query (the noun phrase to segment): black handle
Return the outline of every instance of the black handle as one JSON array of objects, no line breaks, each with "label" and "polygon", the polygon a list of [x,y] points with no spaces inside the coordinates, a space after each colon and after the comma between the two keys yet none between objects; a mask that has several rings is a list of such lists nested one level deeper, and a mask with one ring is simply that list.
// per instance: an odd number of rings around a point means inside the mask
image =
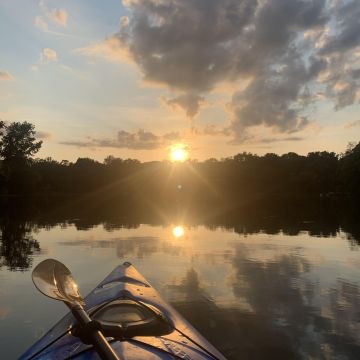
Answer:
[{"label": "black handle", "polygon": [[[87,336],[86,336],[94,347],[102,360],[120,360],[106,339],[100,331],[94,327]],[[73,305],[69,304],[72,313],[82,328],[87,329],[91,328],[91,323],[94,323],[86,312],[80,304]]]},{"label": "black handle", "polygon": [[106,360],[119,360],[118,356],[116,354],[102,333],[98,330],[99,331],[96,331],[92,334],[93,344],[97,352],[101,358],[101,359]]}]

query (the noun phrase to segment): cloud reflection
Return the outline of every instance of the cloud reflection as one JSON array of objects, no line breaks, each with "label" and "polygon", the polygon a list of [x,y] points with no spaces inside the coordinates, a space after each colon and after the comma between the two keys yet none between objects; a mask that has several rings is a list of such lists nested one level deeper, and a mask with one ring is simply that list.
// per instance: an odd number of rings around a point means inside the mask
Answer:
[{"label": "cloud reflection", "polygon": [[145,259],[156,253],[161,253],[171,255],[178,255],[182,253],[181,247],[170,243],[157,237],[139,236],[134,236],[132,237],[111,239],[109,240],[97,240],[89,239],[70,241],[63,242],[65,241],[58,242],[59,245],[64,246],[87,246],[91,248],[100,248],[104,249],[108,248],[112,248],[116,249],[116,256],[121,259],[128,260],[129,257],[133,257],[139,259]]},{"label": "cloud reflection", "polygon": [[[357,246],[359,226],[356,209],[353,216],[348,216],[347,208],[308,205],[290,207],[278,202],[261,206],[251,204],[231,211],[215,213],[200,207],[184,207],[172,204],[172,210],[162,208],[169,220],[164,223],[164,218],[146,208],[122,205],[122,209],[115,207],[115,201],[106,204],[97,202],[74,202],[68,207],[36,208],[30,203],[26,211],[15,205],[12,213],[1,210],[1,262],[8,261],[7,266],[29,265],[37,243],[33,236],[39,228],[51,231],[39,233],[39,239],[46,235],[43,246],[48,246],[56,254],[67,254],[82,259],[89,254],[80,247],[109,249],[109,251],[91,251],[91,261],[101,266],[105,254],[110,261],[140,259],[144,269],[151,267],[156,274],[155,284],[165,299],[169,300],[195,327],[230,359],[255,359],[274,358],[281,359],[328,358],[353,359],[360,358],[360,290],[355,275],[359,271],[347,261],[347,256],[356,261],[356,253],[346,240],[339,236],[342,227],[352,233],[351,246]],[[188,241],[175,241],[170,238],[174,223],[186,226]],[[67,235],[68,241],[57,242],[59,225]],[[155,261],[161,261],[159,271],[153,267]],[[314,236],[334,236],[330,239],[318,239]],[[79,261],[78,267],[83,269],[83,262]],[[333,256],[340,260],[335,264]],[[340,250],[339,257],[333,252]]]},{"label": "cloud reflection", "polygon": [[228,285],[240,303],[248,302],[249,309],[217,301],[208,294],[209,272],[193,267],[189,268],[181,279],[170,281],[166,287],[167,296],[175,307],[229,359],[239,359],[239,353],[242,359],[256,359],[275,358],[280,359],[331,358],[358,359],[360,351],[360,326],[358,322],[360,311],[360,290],[358,285],[342,279],[335,280],[336,287],[321,288],[319,282],[311,279],[312,264],[301,256],[293,254],[283,255],[275,254],[273,258],[265,260],[253,254],[250,246],[235,246],[231,259],[231,271],[228,275]]},{"label": "cloud reflection", "polygon": [[[234,295],[240,299],[245,299],[251,307],[254,316],[262,325],[262,333],[267,332],[266,338],[272,339],[274,334],[280,334],[291,351],[296,357],[307,358],[320,358],[324,356],[337,358],[345,353],[347,358],[357,358],[360,350],[359,344],[358,317],[360,313],[360,305],[359,288],[357,284],[352,284],[347,281],[341,280],[336,281],[336,288],[324,290],[319,288],[319,283],[311,280],[310,274],[312,270],[312,266],[310,262],[301,256],[292,254],[276,255],[271,259],[265,261],[260,258],[254,258],[251,253],[251,249],[244,246],[237,246],[232,261],[234,271],[231,284]],[[330,297],[326,296],[329,291]]]}]

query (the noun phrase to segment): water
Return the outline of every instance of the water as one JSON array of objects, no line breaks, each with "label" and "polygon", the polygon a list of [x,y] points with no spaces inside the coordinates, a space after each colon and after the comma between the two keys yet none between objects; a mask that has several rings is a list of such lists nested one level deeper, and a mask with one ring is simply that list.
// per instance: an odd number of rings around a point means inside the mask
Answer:
[{"label": "water", "polygon": [[344,205],[324,203],[263,205],[255,204],[226,212],[209,206],[193,209],[180,206],[173,211],[150,208],[135,211],[133,207],[110,205],[101,209],[87,201],[69,205],[40,205],[28,199],[25,204],[8,206],[0,214],[1,237],[0,280],[0,346],[3,359],[15,359],[67,312],[65,306],[40,294],[31,283],[31,269],[44,258],[55,258],[63,262],[72,270],[83,294],[87,293],[117,265],[125,261],[131,261],[158,290],[164,298],[171,303],[206,337],[229,359],[306,359],[355,359],[360,357],[360,267],[358,210]]}]

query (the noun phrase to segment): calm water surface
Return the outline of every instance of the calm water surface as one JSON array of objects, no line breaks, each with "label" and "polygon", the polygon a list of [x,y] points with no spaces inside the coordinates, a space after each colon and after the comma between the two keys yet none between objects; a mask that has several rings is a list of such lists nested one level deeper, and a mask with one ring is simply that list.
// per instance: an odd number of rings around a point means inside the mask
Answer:
[{"label": "calm water surface", "polygon": [[17,212],[3,214],[1,219],[0,320],[0,346],[3,359],[15,359],[66,313],[65,305],[46,298],[37,291],[31,281],[31,269],[45,258],[55,258],[65,263],[72,271],[80,286],[82,293],[86,294],[116,266],[125,261],[131,261],[158,290],[165,299],[170,302],[206,337],[229,359],[333,359],[360,359],[360,261],[358,227],[354,218],[349,226],[348,218],[323,218],[310,211],[310,215],[296,214],[290,219],[283,217],[259,214],[257,220],[239,213],[226,222],[213,219],[190,221],[183,217],[169,215],[161,221],[152,221],[139,215],[134,222],[116,219],[116,215],[106,220],[95,220],[88,214],[75,218],[64,216],[50,220],[44,214],[20,216]]}]

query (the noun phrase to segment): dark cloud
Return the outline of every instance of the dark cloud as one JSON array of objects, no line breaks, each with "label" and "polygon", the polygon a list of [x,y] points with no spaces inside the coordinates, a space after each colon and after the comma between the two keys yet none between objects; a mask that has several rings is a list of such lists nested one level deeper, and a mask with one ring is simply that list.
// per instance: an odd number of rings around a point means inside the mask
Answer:
[{"label": "dark cloud", "polygon": [[196,0],[123,0],[131,15],[122,24],[119,32],[108,38],[106,43],[111,45],[111,53],[116,59],[116,54],[125,53],[141,70],[145,80],[164,85],[183,95],[167,100],[168,105],[179,106],[184,109],[189,117],[194,116],[199,110],[199,100],[204,101],[200,95],[213,90],[222,82],[239,83],[239,88],[233,95],[229,105],[231,124],[229,128],[236,143],[248,138],[247,132],[252,126],[263,125],[284,133],[290,133],[304,129],[311,119],[307,111],[309,103],[318,99],[315,94],[321,90],[326,98],[334,101],[336,110],[355,103],[359,96],[359,55],[360,33],[359,29],[360,1],[333,2],[322,0]]},{"label": "dark cloud", "polygon": [[161,138],[153,133],[145,131],[141,129],[134,133],[130,133],[122,130],[118,132],[117,136],[117,140],[116,142],[118,147],[122,147],[136,149],[155,149],[159,147],[161,143]]},{"label": "dark cloud", "polygon": [[301,115],[301,107],[300,98],[305,89],[303,79],[307,77],[307,70],[300,64],[286,64],[279,72],[279,77],[277,74],[271,75],[267,73],[262,76],[258,76],[244,91],[239,91],[234,94],[229,107],[232,111],[233,117],[231,128],[237,136],[239,140],[242,140],[242,135],[247,127],[257,125],[264,125],[277,128],[281,132],[285,132],[289,133],[303,129],[309,122],[307,117]]},{"label": "dark cloud", "polygon": [[197,127],[193,126],[190,131],[194,134],[198,135],[202,135],[219,136],[217,135],[229,136],[230,134],[230,132],[228,128],[226,127],[222,127],[214,125],[207,125],[203,127]]},{"label": "dark cloud", "polygon": [[346,54],[329,56],[328,63],[328,77],[326,83],[326,96],[334,101],[336,110],[339,110],[347,106],[354,104],[358,98],[358,94],[360,82],[356,76],[356,72],[349,65]]},{"label": "dark cloud", "polygon": [[326,59],[327,63],[327,75],[326,79],[327,89],[327,96],[335,101],[335,109],[338,110],[353,104],[359,100],[360,74],[359,54],[360,40],[359,22],[360,16],[360,2],[356,0],[344,2],[337,2],[333,8],[333,22],[329,32],[323,36],[318,53]]},{"label": "dark cloud", "polygon": [[194,94],[183,94],[179,96],[171,99],[169,99],[163,98],[164,102],[169,106],[173,108],[179,107],[185,111],[188,118],[193,118],[199,111],[201,106],[204,104],[205,100],[202,96]]},{"label": "dark cloud", "polygon": [[290,137],[285,137],[281,138],[277,137],[269,138],[263,138],[258,141],[261,143],[265,143],[265,144],[278,142],[289,141],[301,141],[305,139],[303,137],[295,136],[288,136]]},{"label": "dark cloud", "polygon": [[244,29],[252,20],[258,3],[253,0],[240,1],[236,0],[215,0],[210,1],[174,0],[165,1],[147,0],[138,1],[123,1],[131,12],[131,18],[128,26],[123,26],[119,32],[113,36],[123,48],[126,48],[130,55],[142,70],[145,79],[151,81],[164,84],[176,89],[187,91],[190,89],[196,91],[210,90],[216,82],[223,81],[225,77],[230,77],[234,70],[237,47],[233,45],[238,42]]},{"label": "dark cloud", "polygon": [[97,147],[127,148],[137,150],[150,150],[160,148],[166,146],[169,142],[174,141],[180,139],[180,135],[176,132],[167,133],[163,135],[157,135],[151,132],[146,131],[140,128],[137,132],[132,133],[122,130],[117,133],[117,139],[103,139],[89,138],[85,141],[69,141],[61,142],[61,144],[66,145],[82,147],[99,148]]},{"label": "dark cloud", "polygon": [[338,2],[333,9],[335,17],[335,21],[334,28],[336,25],[336,31],[332,34],[328,36],[324,45],[321,49],[320,53],[325,54],[343,53],[359,46],[360,42],[359,20],[360,18],[360,6],[358,0],[354,0],[347,2]]},{"label": "dark cloud", "polygon": [[240,60],[238,70],[242,73],[250,72],[252,79],[245,89],[235,92],[229,105],[232,115],[232,121],[231,128],[236,136],[233,142],[240,142],[247,138],[246,129],[251,126],[262,125],[274,128],[280,132],[290,133],[301,130],[309,123],[307,116],[303,115],[303,109],[311,100],[311,95],[308,86],[325,67],[325,62],[314,55],[305,60],[300,52],[304,44],[298,36],[306,30],[317,29],[323,25],[326,20],[324,13],[325,1],[286,1],[276,0],[266,2],[260,7],[254,20],[254,29],[248,39],[250,45],[246,55],[248,59],[244,65]]}]

